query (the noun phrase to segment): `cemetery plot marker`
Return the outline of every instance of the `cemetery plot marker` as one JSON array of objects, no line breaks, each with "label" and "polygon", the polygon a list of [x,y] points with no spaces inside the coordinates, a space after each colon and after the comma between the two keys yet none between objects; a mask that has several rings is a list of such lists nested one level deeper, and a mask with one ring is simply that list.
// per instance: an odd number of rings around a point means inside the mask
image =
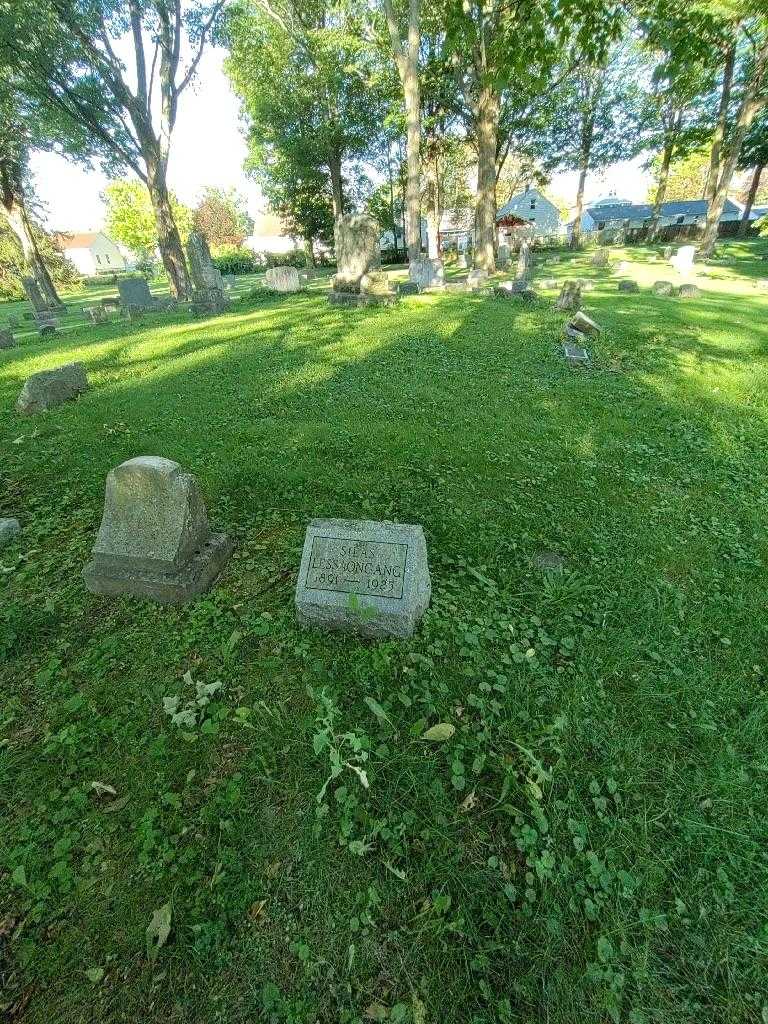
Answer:
[{"label": "cemetery plot marker", "polygon": [[331,519],[311,521],[307,530],[296,590],[295,604],[299,623],[328,630],[338,630],[376,638],[391,636],[403,638],[411,637],[430,601],[431,587],[423,528],[417,525]]}]

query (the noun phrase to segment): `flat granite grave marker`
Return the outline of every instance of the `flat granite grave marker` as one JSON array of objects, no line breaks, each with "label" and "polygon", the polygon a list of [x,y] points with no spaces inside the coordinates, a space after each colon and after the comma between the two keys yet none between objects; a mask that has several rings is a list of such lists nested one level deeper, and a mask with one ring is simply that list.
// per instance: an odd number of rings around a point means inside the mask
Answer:
[{"label": "flat granite grave marker", "polygon": [[41,371],[31,376],[26,380],[16,403],[16,411],[22,415],[31,415],[51,408],[76,398],[88,389],[88,382],[84,365],[78,361],[50,370]]},{"label": "flat granite grave marker", "polygon": [[394,523],[332,519],[310,521],[306,535],[295,595],[297,619],[303,625],[354,633],[368,637],[410,637],[430,602],[431,590],[425,537],[421,526]]},{"label": "flat granite grave marker", "polygon": [[567,363],[572,367],[576,367],[588,365],[589,361],[589,356],[587,350],[583,347],[565,342],[563,348]]},{"label": "flat granite grave marker", "polygon": [[10,542],[20,533],[20,524],[17,518],[0,518],[0,549]]},{"label": "flat granite grave marker", "polygon": [[91,592],[111,596],[129,594],[150,598],[162,603],[180,604],[208,590],[228,561],[233,547],[231,539],[223,533],[211,534],[204,501],[195,477],[174,461],[154,456],[140,456],[127,461],[110,471],[107,478],[103,518],[93,550],[93,558],[84,571],[85,584]]}]

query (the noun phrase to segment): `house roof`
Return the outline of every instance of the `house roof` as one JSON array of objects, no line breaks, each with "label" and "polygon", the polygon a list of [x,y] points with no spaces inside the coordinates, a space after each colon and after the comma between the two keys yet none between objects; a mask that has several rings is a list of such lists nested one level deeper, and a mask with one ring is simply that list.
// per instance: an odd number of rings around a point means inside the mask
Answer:
[{"label": "house roof", "polygon": [[768,214],[768,206],[756,206],[752,208],[750,216],[754,220],[759,219]]},{"label": "house roof", "polygon": [[[653,214],[653,207],[649,204],[625,204],[621,203],[616,205],[603,204],[587,208],[587,212],[593,220],[608,221],[615,220],[641,222],[651,218]],[[685,201],[671,201],[662,204],[661,213],[663,217],[688,216],[695,216],[706,217],[709,202],[705,200],[687,200]],[[727,199],[723,210],[723,214],[739,214],[739,208],[733,201]]]},{"label": "house roof", "polygon": [[101,232],[65,233],[57,233],[57,239],[60,246],[63,250],[74,249],[89,249]]}]

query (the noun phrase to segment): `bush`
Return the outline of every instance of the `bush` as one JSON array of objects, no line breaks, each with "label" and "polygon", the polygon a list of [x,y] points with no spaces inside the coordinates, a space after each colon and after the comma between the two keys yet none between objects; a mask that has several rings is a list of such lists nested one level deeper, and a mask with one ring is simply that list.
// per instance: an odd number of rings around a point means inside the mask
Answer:
[{"label": "bush", "polygon": [[217,247],[216,252],[212,257],[213,264],[221,273],[230,274],[246,274],[254,272],[258,267],[255,255],[250,249],[231,245]]}]

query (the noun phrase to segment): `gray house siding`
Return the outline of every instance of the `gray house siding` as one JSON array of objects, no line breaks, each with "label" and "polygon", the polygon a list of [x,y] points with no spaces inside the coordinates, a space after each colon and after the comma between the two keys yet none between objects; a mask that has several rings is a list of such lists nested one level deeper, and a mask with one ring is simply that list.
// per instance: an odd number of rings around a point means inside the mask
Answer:
[{"label": "gray house siding", "polygon": [[[533,227],[535,235],[539,236],[559,234],[560,228],[560,216],[558,208],[537,189],[530,189],[513,197],[497,211],[497,221],[508,215],[512,215],[530,223]],[[503,241],[504,227],[499,227],[500,241]]]}]

